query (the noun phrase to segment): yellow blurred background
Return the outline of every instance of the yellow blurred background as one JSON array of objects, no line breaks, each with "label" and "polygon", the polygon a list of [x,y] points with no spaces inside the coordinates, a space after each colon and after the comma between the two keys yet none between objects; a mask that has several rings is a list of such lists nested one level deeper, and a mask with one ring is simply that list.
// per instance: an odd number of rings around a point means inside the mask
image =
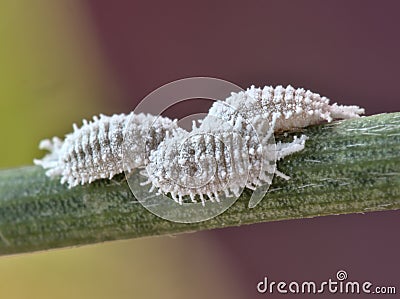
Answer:
[{"label": "yellow blurred background", "polygon": [[[112,99],[118,96],[118,89],[115,85],[99,48],[89,17],[81,1],[27,0],[1,0],[0,5],[0,125],[1,129],[0,168],[5,168],[32,164],[32,159],[44,155],[37,148],[39,140],[53,136],[62,136],[71,130],[73,122],[80,123],[82,118],[88,118],[95,114],[121,112]],[[160,237],[117,242],[13,256],[0,257],[0,298],[77,298],[241,298],[234,286],[232,275],[224,263],[223,256],[219,256],[217,245],[189,235],[174,237]]]}]

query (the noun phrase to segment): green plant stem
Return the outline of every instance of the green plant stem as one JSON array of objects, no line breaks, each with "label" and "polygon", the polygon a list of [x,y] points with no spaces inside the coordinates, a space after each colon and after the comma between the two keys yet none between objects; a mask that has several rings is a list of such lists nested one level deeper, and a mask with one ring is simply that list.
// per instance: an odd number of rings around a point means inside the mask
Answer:
[{"label": "green plant stem", "polygon": [[251,209],[247,207],[251,192],[247,189],[234,205],[222,214],[208,221],[190,224],[176,223],[161,219],[147,211],[133,196],[122,174],[111,181],[101,180],[89,185],[69,189],[57,179],[48,179],[41,168],[32,166],[0,171],[0,254],[11,254],[93,243],[111,240],[134,238],[145,236],[170,234],[278,220],[311,217],[336,214],[361,213],[373,211],[391,210],[400,209],[400,113],[378,115],[311,127],[283,136],[276,136],[277,140],[290,140],[295,135],[306,134],[309,138],[306,143],[306,149],[278,163],[278,169],[291,176],[291,180],[287,181],[275,177],[269,191],[262,202],[255,208]]}]

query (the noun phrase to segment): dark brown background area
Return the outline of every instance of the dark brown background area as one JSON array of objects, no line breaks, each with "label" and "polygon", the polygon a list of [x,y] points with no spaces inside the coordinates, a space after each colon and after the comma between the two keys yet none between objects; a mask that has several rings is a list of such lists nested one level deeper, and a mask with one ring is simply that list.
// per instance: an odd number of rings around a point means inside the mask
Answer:
[{"label": "dark brown background area", "polygon": [[[252,84],[261,85],[291,84],[296,87],[309,88],[343,104],[355,104],[365,107],[368,114],[400,110],[399,98],[400,36],[399,1],[227,1],[118,1],[94,0],[88,2],[105,55],[124,96],[113,99],[117,107],[131,108],[150,92],[163,84],[182,78],[193,76],[212,76],[231,81],[245,88]],[[199,233],[183,236],[189,243],[192,238],[202,238],[205,242],[216,241],[239,279],[231,284],[241,284],[249,299],[258,297],[254,286],[265,275],[274,280],[326,280],[334,276],[337,270],[346,269],[351,279],[372,281],[377,284],[396,285],[400,291],[399,279],[400,275],[399,262],[400,241],[398,237],[400,222],[400,212],[383,212],[363,215],[336,216],[261,224]]]}]

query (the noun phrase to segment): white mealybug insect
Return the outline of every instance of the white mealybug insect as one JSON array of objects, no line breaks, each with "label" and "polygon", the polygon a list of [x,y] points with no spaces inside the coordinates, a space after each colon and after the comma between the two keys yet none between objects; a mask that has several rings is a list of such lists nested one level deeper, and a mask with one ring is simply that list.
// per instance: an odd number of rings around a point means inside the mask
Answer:
[{"label": "white mealybug insect", "polygon": [[[109,116],[100,115],[99,119],[96,115],[91,123],[83,119],[83,126],[79,128],[74,124],[74,132],[67,134],[64,141],[55,136],[52,140],[42,140],[38,148],[50,151],[42,160],[34,160],[35,165],[40,165],[47,170],[46,175],[50,177],[61,176],[61,183],[67,182],[70,187],[93,182],[94,180],[106,178],[110,179],[117,174],[144,166],[146,161],[146,154],[157,148],[158,144],[169,134],[174,135],[176,131],[183,131],[176,122],[164,117],[156,117],[149,114],[132,114],[121,114]],[[123,139],[126,132],[129,139],[130,151],[133,155],[128,159],[123,159]]]},{"label": "white mealybug insect", "polygon": [[274,173],[286,179],[290,178],[275,168],[275,162],[304,148],[307,137],[303,135],[299,138],[295,138],[292,143],[270,142],[274,132],[300,128],[339,118],[344,119],[357,117],[365,111],[357,106],[340,106],[336,104],[330,105],[328,99],[310,91],[306,91],[302,88],[296,89],[289,85],[285,89],[281,86],[258,88],[253,86],[244,92],[232,93],[230,97],[223,101],[215,102],[198,129],[194,126],[192,132],[183,132],[161,142],[157,150],[152,152],[149,159],[149,164],[143,173],[149,177],[147,183],[152,183],[151,191],[157,188],[159,193],[170,193],[174,200],[182,204],[184,196],[189,195],[192,201],[197,194],[205,204],[204,194],[212,201],[218,201],[218,193],[224,192],[226,196],[230,196],[230,191],[237,196],[240,188],[245,186],[252,189],[265,184],[270,184]]},{"label": "white mealybug insect", "polygon": [[[249,130],[248,134],[243,128],[250,125],[238,115],[234,123],[233,129],[224,131],[222,123],[216,120],[214,130],[202,127],[193,129],[192,132],[183,132],[161,142],[156,151],[151,152],[148,167],[142,173],[148,176],[149,180],[145,183],[152,183],[151,191],[156,188],[163,193],[169,193],[176,202],[182,204],[184,195],[189,195],[192,201],[196,201],[194,196],[199,195],[203,205],[205,201],[204,194],[212,201],[219,201],[219,193],[223,191],[226,197],[232,196],[231,192],[238,197],[245,186],[253,190],[263,183],[271,183],[273,173],[275,169],[275,143],[267,144],[272,134],[265,130],[265,138],[258,138],[256,130]],[[263,152],[263,146],[268,147]]]},{"label": "white mealybug insect", "polygon": [[[92,122],[83,121],[81,129],[74,125],[74,132],[67,135],[64,141],[56,137],[51,140],[43,140],[40,144],[40,148],[51,152],[42,159],[33,161],[47,170],[46,174],[51,177],[61,176],[61,183],[67,182],[70,187],[91,182],[98,179],[111,178],[117,174],[137,168],[147,167],[142,173],[149,177],[147,182],[152,184],[151,190],[157,189],[159,193],[170,193],[176,202],[182,203],[184,196],[189,195],[193,202],[198,194],[204,204],[204,194],[212,201],[218,201],[221,191],[228,197],[232,193],[237,196],[244,187],[254,189],[264,184],[270,184],[274,174],[289,180],[290,178],[276,169],[276,161],[303,149],[307,136],[296,137],[291,143],[275,143],[273,137],[274,132],[301,128],[327,121],[357,117],[365,111],[357,106],[340,106],[336,104],[330,105],[327,98],[301,88],[295,89],[289,85],[285,88],[281,86],[258,88],[252,87],[243,92],[235,93],[223,101],[216,101],[210,109],[208,114],[201,122],[200,127],[193,126],[192,132],[188,132],[178,127],[177,122],[166,118],[142,114],[119,115],[94,117]],[[124,146],[128,145],[130,155],[124,156]]]},{"label": "white mealybug insect", "polygon": [[[312,125],[318,124],[324,121],[330,122],[334,119],[346,119],[358,117],[366,111],[358,106],[345,106],[334,104],[329,106],[329,99],[316,93],[300,88],[295,89],[290,84],[286,88],[282,86],[273,87],[269,86],[262,88],[256,88],[252,86],[244,92],[234,93],[224,101],[216,101],[210,109],[209,115],[217,116],[222,114],[227,104],[236,108],[248,119],[256,115],[263,115],[272,122],[275,116],[276,121],[274,128],[274,132],[290,130],[297,128],[303,128]],[[250,106],[246,103],[252,103]]]}]

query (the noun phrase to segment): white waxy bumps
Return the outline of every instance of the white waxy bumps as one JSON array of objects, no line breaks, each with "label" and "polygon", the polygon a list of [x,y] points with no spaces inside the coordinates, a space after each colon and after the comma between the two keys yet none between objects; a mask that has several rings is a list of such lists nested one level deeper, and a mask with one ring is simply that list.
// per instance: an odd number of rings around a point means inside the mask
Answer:
[{"label": "white waxy bumps", "polygon": [[[185,132],[162,142],[156,151],[151,154],[146,174],[149,178],[148,183],[152,183],[152,189],[158,189],[160,193],[170,193],[177,202],[181,203],[184,196],[189,195],[193,201],[197,193],[204,204],[204,194],[212,200],[218,200],[218,193],[223,192],[227,195],[232,191],[236,197],[243,186],[253,189],[264,184],[270,184],[274,173],[286,179],[290,178],[275,169],[275,161],[304,149],[306,139],[304,135],[290,143],[279,143],[275,146],[271,138],[274,132],[300,128],[339,118],[349,118],[358,117],[364,110],[356,106],[347,106],[329,105],[328,99],[310,91],[306,91],[302,88],[296,89],[289,85],[285,89],[281,86],[258,88],[253,86],[245,91],[234,93],[223,101],[216,101],[210,109],[208,115],[202,120],[199,128],[194,127],[192,132]],[[200,171],[204,171],[196,176],[192,174]],[[189,183],[195,179],[197,184]],[[214,163],[209,163],[211,157]]]},{"label": "white waxy bumps", "polygon": [[[74,132],[67,135],[64,141],[56,137],[51,140],[45,139],[39,144],[40,148],[51,152],[40,160],[34,160],[34,163],[48,169],[46,173],[49,177],[61,176],[61,183],[67,182],[70,188],[82,184],[90,183],[95,180],[106,178],[110,179],[117,174],[144,166],[146,161],[146,154],[157,148],[158,144],[165,138],[167,132],[173,135],[175,131],[180,130],[176,122],[166,118],[142,114],[136,115],[132,113],[128,115],[122,114],[107,116],[94,117],[92,122],[83,121],[83,126],[79,128],[74,124]],[[123,145],[125,132],[131,142],[129,142],[131,155],[130,159],[123,159]]]},{"label": "white waxy bumps", "polygon": [[210,108],[209,115],[217,116],[225,113],[227,104],[239,110],[247,119],[251,119],[255,115],[263,115],[271,121],[276,116],[276,120],[274,132],[291,130],[295,128],[303,128],[312,125],[318,124],[324,121],[330,122],[334,119],[346,119],[359,117],[365,110],[357,106],[345,106],[334,104],[329,106],[329,99],[316,93],[300,88],[295,89],[290,84],[286,88],[282,86],[273,87],[269,86],[262,88],[256,88],[252,86],[244,92],[234,93],[224,101],[218,101]]},{"label": "white waxy bumps", "polygon": [[[274,173],[286,179],[290,178],[275,169],[275,162],[304,148],[307,137],[295,138],[292,143],[274,143],[273,132],[291,130],[328,121],[358,117],[365,111],[357,106],[340,106],[336,104],[330,105],[327,98],[301,88],[295,89],[290,85],[285,88],[281,86],[258,88],[252,87],[243,92],[235,93],[223,101],[216,101],[211,108],[199,127],[194,126],[191,133],[179,128],[176,122],[165,118],[141,114],[101,116],[89,123],[85,121],[81,128],[74,127],[74,132],[67,135],[64,141],[57,138],[41,141],[40,148],[51,151],[41,160],[35,160],[35,164],[43,166],[50,177],[61,176],[61,183],[67,182],[70,187],[91,182],[97,179],[110,178],[121,172],[146,167],[142,173],[149,177],[147,182],[152,184],[151,190],[157,189],[159,193],[170,193],[177,202],[182,203],[184,196],[188,195],[194,201],[195,196],[199,195],[204,205],[204,194],[212,201],[219,200],[218,195],[222,192],[229,196],[231,192],[237,196],[239,191],[244,187],[254,189],[264,184],[270,184]],[[123,140],[129,147],[130,156],[123,155]]]}]

